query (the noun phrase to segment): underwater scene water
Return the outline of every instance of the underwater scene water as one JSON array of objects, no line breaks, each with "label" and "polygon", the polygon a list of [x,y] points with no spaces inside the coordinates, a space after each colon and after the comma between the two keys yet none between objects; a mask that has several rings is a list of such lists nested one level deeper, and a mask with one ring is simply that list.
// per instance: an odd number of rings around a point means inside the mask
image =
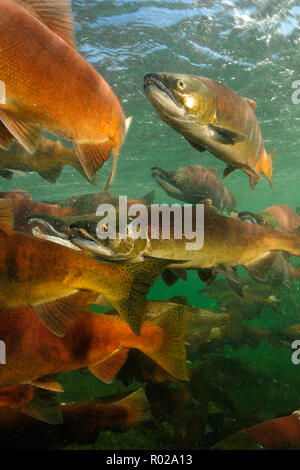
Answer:
[{"label": "underwater scene water", "polygon": [[[111,299],[82,298],[82,292],[91,294],[101,254],[90,251],[90,225],[76,225],[73,240],[91,260],[84,268],[77,247],[62,259],[56,243],[36,253],[35,242],[27,248],[26,241],[0,239],[1,251],[9,246],[9,255],[2,257],[0,274],[2,321],[0,335],[6,346],[6,364],[0,364],[0,448],[123,450],[300,449],[299,408],[300,365],[296,354],[300,344],[300,267],[297,229],[300,224],[299,165],[300,85],[300,6],[294,0],[169,0],[72,0],[77,50],[108,83],[117,99],[111,106],[120,107],[132,121],[120,151],[116,174],[108,193],[145,203],[174,204],[205,202],[208,217],[204,225],[204,240],[211,248],[208,263],[197,263],[185,271],[176,265],[172,272],[152,258],[185,259],[182,244],[173,253],[166,245],[151,249],[140,272],[133,275],[138,285],[132,305],[124,307],[128,299],[117,298],[124,282],[122,269],[136,264],[104,257],[104,262],[113,261],[100,275],[104,288],[96,295],[109,293]],[[109,177],[113,158],[106,160],[91,184],[74,153],[55,170],[39,174],[6,162],[0,148],[0,177],[1,198],[12,199],[16,230],[29,233],[35,224],[45,233],[58,217],[94,214],[99,201],[113,203],[111,196],[92,199],[78,197],[102,192]],[[217,103],[229,103],[222,118],[215,116],[205,131],[216,147],[228,150],[254,139],[264,155],[277,154],[255,167],[256,160],[244,165],[239,154],[237,169],[231,173],[232,161],[219,156],[200,140],[190,145],[181,127],[176,133],[172,124],[159,116],[151,98],[152,89],[174,108],[180,90],[187,98],[189,81],[185,74],[204,77],[221,83],[249,101],[234,102],[226,90]],[[199,200],[189,200],[193,185],[197,183],[197,167],[191,169],[185,191],[189,196],[179,196],[179,176],[172,173],[168,185],[157,176],[162,169],[171,172],[192,165],[200,165],[218,172],[211,172],[211,193],[203,193]],[[71,325],[72,312],[88,304],[99,320],[80,317],[62,346],[63,337],[51,332]],[[79,121],[77,103],[85,99],[71,90],[79,75],[76,68],[65,67],[63,78],[70,85],[74,121]],[[0,106],[1,125],[16,137],[19,127],[11,124],[12,111]],[[60,135],[44,125],[44,135],[53,142],[59,137],[66,148],[72,149],[72,139],[67,133]],[[65,114],[56,95],[55,74],[50,71],[49,85],[54,112]],[[134,314],[140,308],[148,311],[147,334],[136,336],[140,329]],[[36,297],[36,291],[47,302],[71,296],[63,307],[27,309],[44,303]],[[174,73],[176,92],[171,98],[167,79],[158,73]],[[84,163],[87,154],[94,156],[84,135],[79,146]],[[56,230],[47,233],[65,240],[70,235],[55,224]],[[2,206],[0,216],[7,238],[7,207]],[[216,203],[225,190],[233,204]],[[144,306],[145,289],[151,284],[148,307]],[[144,74],[150,74],[149,93],[144,88]],[[29,229],[25,215],[44,214],[33,219]],[[90,283],[83,279],[85,269],[92,271]],[[3,0],[0,16],[13,0]],[[250,190],[249,177],[261,175]],[[187,112],[193,112],[193,102],[185,100]],[[35,348],[39,348],[38,366],[34,365]],[[42,282],[49,287],[52,297],[46,296]],[[50,355],[57,367],[46,367]],[[10,62],[2,57],[0,35],[0,64]],[[235,116],[236,128],[230,124],[231,114]],[[254,115],[258,122],[264,144],[256,127]],[[230,174],[221,179],[227,164]],[[34,366],[46,372],[35,375]],[[97,355],[97,347],[104,350],[100,359]],[[26,295],[27,284],[35,294]],[[32,102],[38,103],[37,93],[33,93]],[[81,280],[73,281],[81,269]],[[65,424],[58,420],[59,409]],[[75,271],[63,273],[66,266]],[[172,198],[171,183],[176,187]],[[94,113],[93,105],[86,115]],[[80,132],[86,128],[79,123]]]}]

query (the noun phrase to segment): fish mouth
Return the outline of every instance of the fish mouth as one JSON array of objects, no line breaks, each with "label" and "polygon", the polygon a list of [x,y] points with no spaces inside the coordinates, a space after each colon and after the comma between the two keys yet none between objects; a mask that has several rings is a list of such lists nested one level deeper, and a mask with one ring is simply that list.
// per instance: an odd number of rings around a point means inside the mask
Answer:
[{"label": "fish mouth", "polygon": [[72,243],[69,239],[67,239],[59,237],[46,234],[45,233],[41,231],[39,227],[33,227],[32,231],[32,235],[36,237],[36,238],[40,238],[60,245],[65,246],[69,248],[78,251],[82,251],[78,247],[73,244]]},{"label": "fish mouth", "polygon": [[144,92],[155,110],[161,119],[176,129],[176,127],[186,125],[186,122],[190,123],[193,118],[191,114],[186,112],[186,110],[176,98],[172,91],[164,82],[163,77],[166,74],[153,73],[149,73],[144,76]]},{"label": "fish mouth", "polygon": [[238,218],[243,221],[248,223],[260,225],[259,219],[257,215],[253,213],[247,211],[243,211],[238,213]]},{"label": "fish mouth", "polygon": [[[36,223],[43,226],[50,231],[50,234],[54,235],[60,238],[65,240],[69,238],[67,232],[68,232],[67,225],[63,223],[61,223],[61,228],[58,230],[53,224],[56,221],[49,220],[47,216],[37,215],[32,214],[25,217],[27,221],[29,224]],[[62,229],[63,229],[63,231],[59,231]]]},{"label": "fish mouth", "polygon": [[87,239],[88,238],[83,238],[78,234],[73,233],[70,237],[70,242],[74,245],[82,250],[86,250],[102,258],[106,259],[110,259],[112,256],[111,250],[103,244],[91,238]]},{"label": "fish mouth", "polygon": [[173,175],[173,173],[158,167],[153,167],[151,168],[152,174],[152,176],[160,187],[168,194],[172,197],[178,197],[182,196],[182,191],[177,187],[172,179]]},{"label": "fish mouth", "polygon": [[109,246],[107,239],[101,240],[96,240],[91,238],[93,237],[87,238],[83,238],[78,234],[72,234],[70,237],[70,242],[74,245],[82,250],[87,251],[96,256],[104,260],[104,261],[113,263],[121,261],[126,261],[127,259],[125,257],[121,256],[113,251]]},{"label": "fish mouth", "polygon": [[83,240],[92,242],[97,243],[97,240],[94,235],[93,235],[84,227],[77,226],[76,223],[74,224],[70,224],[69,229],[70,233],[69,238],[70,239],[73,237],[79,237],[79,239],[83,239]]},{"label": "fish mouth", "polygon": [[151,87],[152,87],[167,95],[176,105],[177,107],[177,103],[173,95],[169,89],[165,86],[161,77],[158,73],[148,73],[144,75],[144,90],[147,96],[150,91],[151,94]]}]

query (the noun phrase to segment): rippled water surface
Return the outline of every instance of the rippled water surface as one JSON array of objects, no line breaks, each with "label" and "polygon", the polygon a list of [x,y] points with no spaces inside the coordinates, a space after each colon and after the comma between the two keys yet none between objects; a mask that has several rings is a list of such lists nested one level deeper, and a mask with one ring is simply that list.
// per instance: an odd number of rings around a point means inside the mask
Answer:
[{"label": "rippled water surface", "polygon": [[[150,170],[151,166],[157,165],[172,169],[182,165],[197,163],[218,168],[221,175],[225,164],[206,152],[201,154],[194,151],[183,138],[159,119],[143,93],[143,76],[146,72],[157,71],[179,72],[201,75],[220,81],[242,95],[256,100],[258,117],[267,151],[276,150],[274,177],[275,196],[265,180],[261,180],[253,193],[247,187],[247,176],[240,171],[234,173],[227,178],[226,183],[229,189],[237,194],[240,209],[257,210],[276,203],[298,204],[297,189],[300,177],[299,152],[299,134],[300,105],[292,104],[292,83],[299,79],[300,46],[299,27],[300,6],[294,1],[175,1],[97,1],[72,1],[76,25],[76,37],[79,50],[107,80],[121,100],[127,116],[133,116],[133,123],[120,156],[119,170],[112,189],[117,194],[127,194],[130,187],[131,196],[139,196],[155,187]],[[55,188],[36,176],[14,178],[13,186],[31,190],[34,198],[42,192],[50,199],[81,192],[93,192],[93,188],[68,167]],[[110,160],[102,171],[100,178],[103,185],[109,172]],[[13,188],[10,183],[1,183],[4,189]],[[157,188],[157,199],[166,198]]]}]

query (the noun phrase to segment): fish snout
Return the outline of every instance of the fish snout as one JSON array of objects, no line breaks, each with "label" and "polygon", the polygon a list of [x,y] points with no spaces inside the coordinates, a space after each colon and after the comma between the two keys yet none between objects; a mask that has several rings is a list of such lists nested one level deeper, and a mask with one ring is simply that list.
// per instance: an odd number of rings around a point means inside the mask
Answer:
[{"label": "fish snout", "polygon": [[152,177],[158,176],[162,176],[161,175],[163,171],[161,168],[157,167],[152,167],[151,169],[152,173]]},{"label": "fish snout", "polygon": [[162,79],[159,73],[148,73],[144,75],[144,88],[150,85],[156,85],[162,82]]},{"label": "fish snout", "polygon": [[151,95],[158,93],[161,99],[163,97],[174,104],[177,105],[176,101],[168,85],[168,81],[165,76],[165,74],[155,73],[147,73],[144,77],[144,90],[147,96],[151,100]]}]

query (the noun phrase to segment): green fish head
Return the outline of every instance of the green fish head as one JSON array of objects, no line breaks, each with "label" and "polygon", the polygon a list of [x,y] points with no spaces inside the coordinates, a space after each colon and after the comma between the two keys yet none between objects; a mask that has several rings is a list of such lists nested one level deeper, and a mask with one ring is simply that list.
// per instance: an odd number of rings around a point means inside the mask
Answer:
[{"label": "green fish head", "polygon": [[185,200],[185,195],[189,188],[191,183],[190,179],[186,173],[180,169],[173,171],[169,171],[162,168],[156,167],[151,167],[152,176],[160,187],[171,197],[175,198],[179,200]]},{"label": "green fish head", "polygon": [[171,121],[178,120],[196,118],[206,121],[206,116],[211,113],[214,101],[213,95],[210,90],[201,78],[196,76],[184,74],[160,73],[149,73],[144,76],[144,90],[146,95],[154,108],[161,118],[163,120],[171,125]]}]

